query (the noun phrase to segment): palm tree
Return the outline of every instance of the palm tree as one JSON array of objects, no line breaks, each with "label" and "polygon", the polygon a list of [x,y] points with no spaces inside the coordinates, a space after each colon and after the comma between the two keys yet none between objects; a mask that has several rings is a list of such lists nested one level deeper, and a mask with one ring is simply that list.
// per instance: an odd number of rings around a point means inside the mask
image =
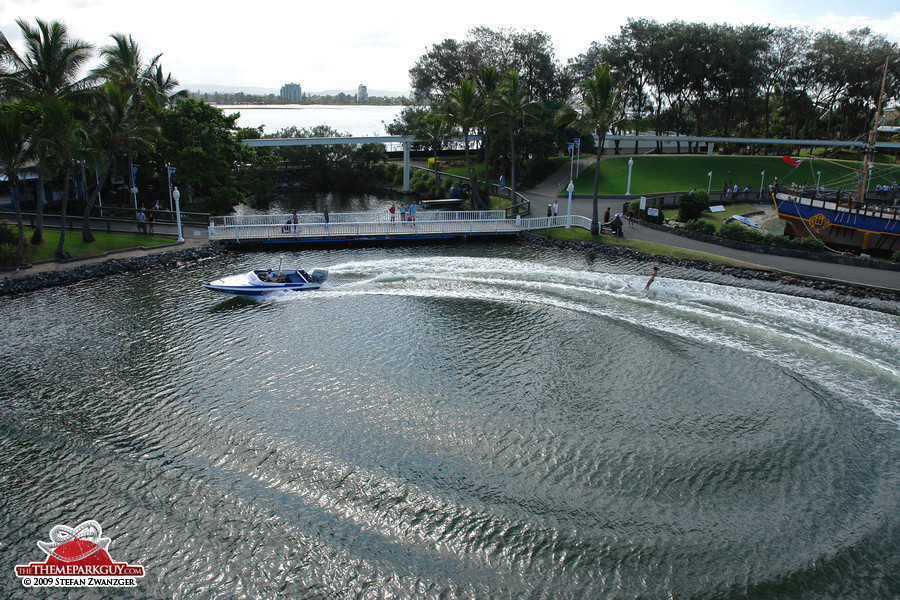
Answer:
[{"label": "palm tree", "polygon": [[435,178],[440,191],[440,172],[438,166],[438,152],[442,147],[452,130],[452,126],[442,114],[439,105],[432,103],[431,107],[421,118],[420,126],[415,134],[416,138],[432,147]]},{"label": "palm tree", "polygon": [[476,83],[463,78],[458,86],[447,94],[443,112],[449,122],[461,129],[464,141],[465,160],[473,197],[473,205],[476,209],[481,207],[482,203],[476,180],[472,170],[469,148],[469,137],[471,130],[480,123],[480,106]]},{"label": "palm tree", "polygon": [[33,163],[32,129],[26,121],[23,107],[18,104],[10,104],[2,105],[0,109],[0,171],[7,173],[10,189],[10,195],[16,215],[18,231],[17,254],[17,264],[22,264],[25,258],[24,245],[24,225],[22,217],[18,174]]},{"label": "palm tree", "polygon": [[[163,78],[159,62],[161,54],[155,56],[145,65],[138,45],[131,36],[117,33],[111,35],[115,43],[101,48],[100,56],[105,61],[94,71],[94,75],[118,86],[132,107],[125,114],[135,121],[135,126],[145,126],[140,121],[147,121],[147,116],[143,110],[146,104],[153,108],[168,103],[167,86],[174,88],[178,83],[170,78]],[[127,140],[124,148],[127,158],[130,189],[134,190],[136,186],[133,164],[135,146]],[[135,195],[135,208],[137,208],[137,200]],[[165,95],[165,100],[160,98]]]},{"label": "palm tree", "polygon": [[514,207],[516,203],[516,167],[518,160],[515,149],[515,137],[521,123],[534,118],[540,113],[542,106],[537,102],[532,100],[521,86],[518,71],[509,71],[506,75],[491,106],[491,118],[504,121],[509,131],[510,153],[510,171],[511,199]]},{"label": "palm tree", "polygon": [[573,126],[586,133],[595,134],[598,139],[594,178],[592,223],[591,230],[592,235],[598,235],[600,227],[598,202],[599,186],[599,165],[607,132],[614,124],[620,120],[623,112],[622,103],[622,84],[614,88],[609,65],[604,63],[594,68],[591,76],[579,85],[580,97],[560,108],[556,116],[557,126]]},{"label": "palm tree", "polygon": [[[0,53],[4,67],[0,72],[0,94],[9,98],[29,101],[41,106],[48,98],[74,99],[91,84],[92,77],[80,77],[80,73],[91,56],[92,46],[79,40],[70,38],[65,24],[57,21],[47,22],[37,19],[35,28],[20,18],[17,23],[21,31],[25,49],[24,53],[20,55],[5,36],[0,32]],[[56,174],[39,164],[38,196],[36,210],[36,224],[31,243],[38,244],[42,241],[43,227],[44,173],[54,177]],[[54,130],[44,129],[43,135],[55,135]]]},{"label": "palm tree", "polygon": [[[479,92],[482,102],[485,107],[490,107],[500,82],[500,77],[498,69],[494,66],[483,66],[478,81]],[[482,126],[482,147],[484,154],[485,171],[484,169],[485,180],[489,179],[489,157],[488,138],[489,118],[484,118]]]},{"label": "palm tree", "polygon": [[63,173],[62,198],[60,212],[61,216],[60,235],[58,246],[55,255],[59,258],[65,258],[64,247],[66,232],[66,216],[69,191],[77,159],[82,156],[87,144],[87,137],[80,123],[72,116],[70,108],[65,101],[54,97],[46,99],[42,108],[42,122],[39,128],[36,145],[38,153],[44,163],[54,164],[57,170]]},{"label": "palm tree", "polygon": [[94,93],[91,116],[87,124],[88,146],[85,156],[89,166],[102,174],[93,192],[86,202],[84,217],[82,221],[82,235],[85,242],[89,243],[94,241],[90,226],[90,214],[102,187],[105,183],[117,154],[128,148],[152,150],[150,140],[156,129],[143,125],[134,114],[137,108],[132,96],[125,93],[121,87],[111,82],[107,83]]}]

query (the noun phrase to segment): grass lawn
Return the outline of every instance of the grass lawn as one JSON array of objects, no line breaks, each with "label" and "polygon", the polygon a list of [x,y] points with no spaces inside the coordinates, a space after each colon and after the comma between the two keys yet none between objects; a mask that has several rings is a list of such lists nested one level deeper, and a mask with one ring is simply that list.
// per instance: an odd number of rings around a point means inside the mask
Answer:
[{"label": "grass lawn", "polygon": [[[805,158],[798,167],[793,167],[784,162],[781,157],[733,156],[714,156],[696,155],[688,156],[647,155],[633,158],[631,182],[631,194],[660,193],[701,189],[722,190],[724,182],[759,190],[761,178],[765,187],[776,179],[784,185],[807,183],[814,187],[821,171],[820,184],[828,188],[851,189],[856,183],[856,169],[860,166],[859,162],[816,158]],[[600,194],[624,194],[627,188],[628,172],[628,157],[604,157],[600,164]],[[880,183],[887,184],[900,178],[900,166],[878,164],[874,170],[870,190]],[[575,180],[575,195],[592,195],[593,189],[594,167],[589,167]],[[708,172],[712,172],[711,185],[710,180]]]},{"label": "grass lawn", "polygon": [[[95,242],[88,244],[83,242],[80,230],[72,232],[67,230],[63,249],[73,257],[81,257],[102,254],[107,251],[168,244],[172,244],[174,240],[168,237],[154,236],[144,236],[116,234],[108,234],[104,232],[94,232]],[[44,242],[38,246],[26,245],[26,261],[31,262],[53,259],[59,242],[60,231],[44,229]],[[26,243],[30,239],[34,229],[25,228]]]},{"label": "grass lawn", "polygon": [[715,264],[746,268],[759,268],[748,263],[714,255],[685,249],[631,239],[605,235],[592,236],[589,230],[574,227],[568,230],[560,228],[545,230],[535,233],[556,239],[589,242],[626,247],[645,254],[669,256],[681,260],[694,260],[703,261]]}]

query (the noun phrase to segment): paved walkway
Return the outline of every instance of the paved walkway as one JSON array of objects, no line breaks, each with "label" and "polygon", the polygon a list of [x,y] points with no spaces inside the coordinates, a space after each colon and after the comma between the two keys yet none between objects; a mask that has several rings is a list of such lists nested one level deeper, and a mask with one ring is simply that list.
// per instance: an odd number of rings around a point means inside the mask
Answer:
[{"label": "paved walkway", "polygon": [[[739,250],[697,240],[647,227],[638,223],[633,227],[625,226],[624,233],[628,238],[696,251],[737,260],[765,269],[770,269],[800,277],[809,277],[842,283],[900,291],[900,271],[846,265]],[[521,193],[531,200],[533,216],[543,216],[546,205],[558,200],[560,205],[559,215],[565,215],[568,201],[567,197],[558,193],[568,185],[570,165],[565,165],[539,185]],[[588,196],[574,196],[572,202],[572,215],[592,217],[592,198]],[[616,200],[602,199],[598,200],[600,219],[607,207],[614,214],[621,211],[625,197]],[[582,165],[585,169],[594,162],[582,158]]]}]

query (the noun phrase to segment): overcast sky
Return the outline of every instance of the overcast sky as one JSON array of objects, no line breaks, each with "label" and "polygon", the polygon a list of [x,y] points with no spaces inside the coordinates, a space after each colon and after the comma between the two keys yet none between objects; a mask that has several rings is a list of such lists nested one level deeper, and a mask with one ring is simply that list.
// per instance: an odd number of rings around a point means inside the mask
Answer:
[{"label": "overcast sky", "polygon": [[14,44],[20,40],[17,17],[34,23],[35,18],[65,21],[71,35],[100,47],[110,42],[109,34],[116,32],[132,35],[148,58],[163,52],[162,66],[187,88],[208,84],[278,88],[286,82],[298,82],[306,92],[354,88],[362,82],[371,90],[409,91],[409,70],[430,47],[448,38],[463,40],[471,28],[479,26],[546,32],[553,41],[556,59],[562,62],[587,50],[592,41],[604,41],[631,18],[712,23],[808,26],[814,30],[829,29],[840,33],[863,25],[900,43],[900,4],[895,0],[848,2],[844,0],[720,0],[713,2],[646,0],[639,2],[552,2],[535,5],[531,11],[523,3],[459,0],[450,2],[397,0],[378,2],[371,0],[274,1],[266,0],[209,2],[160,0],[140,4],[118,0],[7,0],[0,3],[0,29]]}]

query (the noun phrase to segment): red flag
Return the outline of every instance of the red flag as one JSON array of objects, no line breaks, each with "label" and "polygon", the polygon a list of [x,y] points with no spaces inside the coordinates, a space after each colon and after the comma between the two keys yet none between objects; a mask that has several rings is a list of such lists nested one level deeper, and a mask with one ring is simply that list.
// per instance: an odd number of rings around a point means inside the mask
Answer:
[{"label": "red flag", "polygon": [[791,166],[795,167],[799,166],[802,161],[803,160],[799,161],[794,160],[791,156],[786,155],[782,157],[784,161],[785,162]]}]

